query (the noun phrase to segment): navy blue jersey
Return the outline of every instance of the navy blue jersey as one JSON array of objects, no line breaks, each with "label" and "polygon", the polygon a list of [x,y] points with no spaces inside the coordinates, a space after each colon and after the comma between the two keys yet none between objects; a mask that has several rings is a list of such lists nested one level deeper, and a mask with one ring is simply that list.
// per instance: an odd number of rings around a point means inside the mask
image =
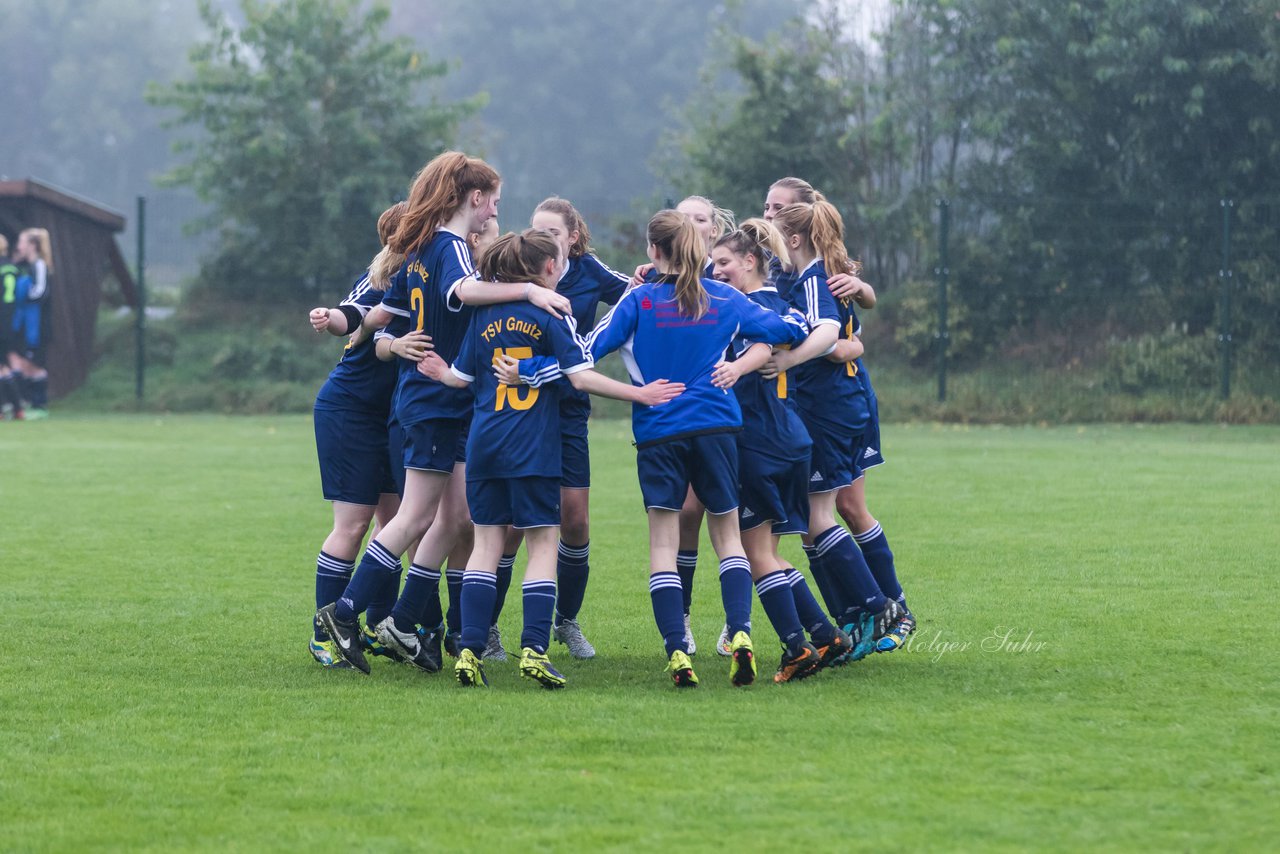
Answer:
[{"label": "navy blue jersey", "polygon": [[467,444],[467,480],[560,477],[559,382],[538,388],[500,384],[490,368],[498,356],[505,354],[520,360],[542,355],[555,361],[564,375],[592,367],[593,362],[584,342],[575,332],[572,318],[556,319],[546,311],[523,301],[478,307],[452,368],[456,375],[471,382],[474,395],[474,415]]},{"label": "navy blue jersey", "polygon": [[741,428],[742,419],[736,396],[713,386],[710,376],[732,340],[740,334],[769,344],[797,344],[805,338],[809,330],[794,315],[785,318],[752,302],[732,287],[716,281],[702,280],[710,300],[706,313],[696,320],[681,313],[675,294],[674,277],[670,276],[630,289],[587,338],[595,361],[619,348],[633,384],[639,386],[660,378],[686,384],[685,393],[658,407],[633,404],[633,433],[638,446],[670,439]]},{"label": "navy blue jersey", "polygon": [[[760,454],[788,461],[808,458],[811,441],[799,417],[794,399],[790,393],[788,373],[784,372],[772,380],[767,380],[756,371],[740,378],[733,388],[742,412],[743,431],[738,438],[740,446],[748,447]],[[753,302],[781,316],[786,316],[794,310],[772,287],[765,287],[746,295]],[[754,342],[740,335],[731,345],[734,358],[741,356]]]},{"label": "navy blue jersey", "polygon": [[[862,431],[869,417],[868,402],[862,382],[858,379],[856,366],[852,363],[833,363],[819,357],[801,364],[793,370],[796,401],[806,425],[832,428],[839,432]],[[852,299],[836,299],[828,289],[826,272],[822,260],[817,259],[802,271],[791,289],[790,302],[803,313],[810,326],[836,325],[840,338],[852,339],[859,328]]]},{"label": "navy blue jersey", "polygon": [[[446,362],[453,362],[457,357],[473,311],[457,298],[456,289],[459,282],[475,273],[469,247],[463,237],[440,228],[419,251],[408,255],[402,269],[405,274],[395,276],[382,304],[390,313],[409,319],[408,331],[425,331],[431,338],[435,353]],[[396,416],[404,427],[429,418],[462,418],[471,407],[471,396],[465,389],[455,389],[424,376],[416,370],[416,363],[400,360],[400,370],[396,393]]]},{"label": "navy blue jersey", "polygon": [[[585,334],[594,326],[598,304],[602,302],[610,306],[615,305],[629,285],[629,277],[610,269],[592,254],[569,259],[564,275],[556,285],[556,291],[570,300],[578,332]],[[585,430],[585,420],[590,416],[590,395],[572,388],[567,382],[563,382],[561,390],[561,416],[579,422],[579,429]]]},{"label": "navy blue jersey", "polygon": [[774,287],[784,300],[790,300],[791,292],[797,277],[795,271],[787,271],[783,269],[782,261],[776,256],[769,255],[769,284]]},{"label": "navy blue jersey", "polygon": [[[317,395],[316,404],[319,408],[342,409],[354,409],[378,414],[385,418],[389,413],[392,395],[397,381],[397,367],[394,362],[385,362],[378,359],[375,353],[374,338],[371,336],[353,348],[349,340],[342,356]],[[359,279],[341,304],[354,307],[362,317],[383,300],[383,293],[371,286],[367,274]]]}]

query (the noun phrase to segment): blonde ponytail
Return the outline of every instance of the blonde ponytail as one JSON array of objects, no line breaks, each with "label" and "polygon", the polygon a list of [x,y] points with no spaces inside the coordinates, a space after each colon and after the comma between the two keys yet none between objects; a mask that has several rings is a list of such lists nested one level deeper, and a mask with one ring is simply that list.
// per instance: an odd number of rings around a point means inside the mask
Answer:
[{"label": "blonde ponytail", "polygon": [[647,232],[648,240],[668,262],[670,269],[676,276],[675,291],[681,313],[696,320],[704,316],[709,304],[709,297],[702,284],[701,279],[706,251],[705,243],[688,217],[674,210],[663,210],[654,215],[648,223]]}]

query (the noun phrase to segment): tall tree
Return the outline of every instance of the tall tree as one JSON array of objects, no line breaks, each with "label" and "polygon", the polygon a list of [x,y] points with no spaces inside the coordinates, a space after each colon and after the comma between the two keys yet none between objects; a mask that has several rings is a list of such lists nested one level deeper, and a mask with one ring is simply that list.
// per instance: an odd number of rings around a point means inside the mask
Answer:
[{"label": "tall tree", "polygon": [[170,183],[191,186],[213,211],[196,226],[218,231],[218,249],[201,267],[201,285],[241,295],[299,297],[359,269],[377,248],[375,221],[382,209],[404,195],[412,175],[429,158],[452,143],[458,122],[475,110],[476,100],[445,104],[424,96],[424,83],[445,74],[444,64],[429,62],[409,40],[387,35],[388,8],[380,4],[367,9],[360,0],[242,0],[243,24],[237,26],[206,0],[198,8],[211,36],[191,50],[191,79],[152,89],[151,102],[174,111],[173,125],[198,127],[205,131],[180,145],[188,160],[169,175]]}]

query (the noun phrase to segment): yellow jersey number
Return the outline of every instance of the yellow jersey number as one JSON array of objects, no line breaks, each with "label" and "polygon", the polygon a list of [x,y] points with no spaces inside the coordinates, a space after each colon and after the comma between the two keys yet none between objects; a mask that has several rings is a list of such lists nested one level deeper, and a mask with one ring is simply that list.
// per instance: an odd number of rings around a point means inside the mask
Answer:
[{"label": "yellow jersey number", "polygon": [[[855,331],[852,315],[846,322],[845,332],[847,340],[853,340],[855,336]],[[846,363],[847,376],[854,377],[857,375],[857,366],[855,362],[851,361]]]},{"label": "yellow jersey number", "polygon": [[[788,383],[786,371],[782,371],[776,376],[777,388],[777,397],[780,399],[787,399],[788,395]],[[778,345],[776,349],[781,350],[791,350],[790,345]]]},{"label": "yellow jersey number", "polygon": [[419,332],[423,331],[425,322],[425,301],[423,289],[415,287],[410,291],[410,302],[411,310],[416,313],[416,324],[413,331]]},{"label": "yellow jersey number", "polygon": [[[513,387],[500,383],[497,389],[495,405],[495,411],[501,411],[508,404],[515,410],[523,411],[531,408],[537,400],[539,393],[539,389],[524,386]],[[493,363],[497,363],[499,357],[505,355],[518,360],[530,358],[534,355],[531,347],[494,348]]]}]

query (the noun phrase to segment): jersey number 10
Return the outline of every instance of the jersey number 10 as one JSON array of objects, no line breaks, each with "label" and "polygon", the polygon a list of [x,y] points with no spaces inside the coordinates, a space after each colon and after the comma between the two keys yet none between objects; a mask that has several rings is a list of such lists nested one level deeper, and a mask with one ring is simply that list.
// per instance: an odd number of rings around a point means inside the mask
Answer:
[{"label": "jersey number 10", "polygon": [[[512,409],[522,411],[530,409],[536,403],[540,389],[524,387],[513,387],[500,383],[497,388],[495,407],[495,411],[502,411],[506,405],[510,405]],[[493,359],[495,365],[501,356],[505,355],[517,360],[531,358],[533,354],[532,347],[519,347],[495,348]],[[522,389],[526,392],[525,396],[521,396]]]}]

